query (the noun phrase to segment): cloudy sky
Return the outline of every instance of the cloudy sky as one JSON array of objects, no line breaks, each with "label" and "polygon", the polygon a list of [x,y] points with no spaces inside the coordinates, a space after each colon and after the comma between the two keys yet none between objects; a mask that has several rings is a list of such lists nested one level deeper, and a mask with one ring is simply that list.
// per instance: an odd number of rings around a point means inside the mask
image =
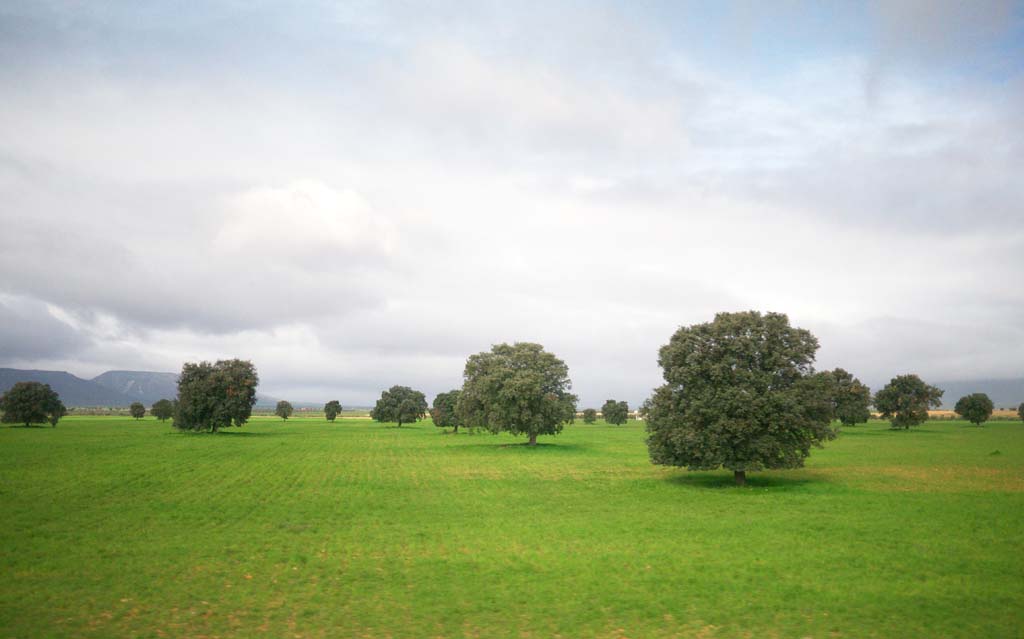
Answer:
[{"label": "cloudy sky", "polygon": [[432,394],[460,385],[465,357],[499,342],[538,341],[566,361],[583,406],[613,397],[639,403],[661,379],[655,354],[678,326],[710,320],[718,310],[779,310],[820,337],[819,368],[842,365],[874,386],[901,372],[917,372],[930,381],[1023,375],[1024,359],[1024,7],[1008,2],[763,3],[591,2],[20,2],[0,2],[0,366],[66,370],[87,378],[108,369],[179,370],[183,361],[241,356],[257,363],[264,393],[293,400],[369,404],[386,385],[409,384]]}]

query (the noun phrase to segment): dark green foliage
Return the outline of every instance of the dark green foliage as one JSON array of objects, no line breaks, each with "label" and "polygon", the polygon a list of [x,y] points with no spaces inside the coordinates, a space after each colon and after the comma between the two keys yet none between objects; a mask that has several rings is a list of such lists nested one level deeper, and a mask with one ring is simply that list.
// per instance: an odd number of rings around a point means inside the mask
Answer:
[{"label": "dark green foliage", "polygon": [[129,412],[131,416],[137,420],[141,419],[145,416],[146,410],[145,406],[140,402],[133,402],[129,408]]},{"label": "dark green foliage", "polygon": [[424,394],[409,387],[396,385],[387,390],[382,392],[381,397],[369,414],[377,422],[396,423],[399,428],[404,423],[412,423],[418,421],[426,414],[428,406]]},{"label": "dark green foliage", "polygon": [[990,418],[994,409],[994,404],[987,394],[983,393],[974,393],[960,398],[957,402],[954,409],[958,415],[976,425],[980,425]]},{"label": "dark green foliage", "polygon": [[294,413],[294,409],[291,403],[285,400],[279,400],[275,409],[275,414],[285,420],[286,420]]},{"label": "dark green foliage", "polygon": [[451,427],[456,434],[461,423],[457,411],[457,406],[459,398],[461,394],[461,390],[452,390],[446,393],[439,393],[435,398],[433,402],[433,407],[431,411],[432,419],[436,427]]},{"label": "dark green foliage", "polygon": [[589,424],[595,423],[597,419],[597,411],[592,408],[587,408],[582,411],[582,418],[584,423]]},{"label": "dark green foliage", "polygon": [[814,374],[812,365],[819,342],[809,331],[791,327],[786,314],[750,312],[719,313],[713,322],[680,328],[660,350],[659,358],[666,384],[655,390],[647,416],[648,448],[652,463],[685,467],[691,470],[711,470],[723,467],[734,471],[736,483],[745,483],[745,471],[802,467],[812,447],[837,436],[831,425],[831,385],[827,376]]},{"label": "dark green foliage", "polygon": [[869,408],[871,403],[871,397],[870,388],[862,383],[850,373],[841,368],[836,368],[835,370],[825,373],[831,377],[832,385],[832,393],[833,417],[846,426],[853,426],[858,423],[866,423],[871,415]]},{"label": "dark green foliage", "polygon": [[874,396],[874,405],[884,419],[890,419],[892,429],[907,429],[928,420],[928,408],[941,406],[942,390],[927,384],[916,375],[910,374],[896,377]]},{"label": "dark green foliage", "polygon": [[164,421],[172,417],[174,413],[174,403],[167,399],[161,399],[153,404],[150,411],[152,415],[161,421]]},{"label": "dark green foliage", "polygon": [[1023,421],[1024,421],[1024,402],[1023,402],[1018,406],[1017,413],[1019,418]]},{"label": "dark green foliage", "polygon": [[640,405],[637,410],[638,417],[643,420],[646,420],[650,412],[652,406],[653,398],[648,397]]},{"label": "dark green foliage", "polygon": [[60,418],[67,414],[67,410],[61,401],[57,393],[51,389],[49,385],[38,382],[16,382],[0,399],[0,409],[3,413],[0,422],[4,423],[30,425],[34,423],[48,423],[55,427]]},{"label": "dark green foliage", "polygon": [[571,383],[565,363],[538,344],[520,342],[512,345],[502,344],[493,346],[490,352],[482,352],[468,357],[464,372],[464,384],[457,411],[464,425],[485,427],[493,433],[506,432],[516,435],[527,434],[529,446],[536,445],[537,435],[554,435],[562,431],[563,425],[574,421],[576,396],[569,393]]},{"label": "dark green foliage", "polygon": [[249,419],[256,397],[258,378],[255,368],[251,362],[234,359],[217,361],[214,365],[208,362],[186,363],[183,367],[178,383],[178,399],[174,417],[174,427],[184,430],[216,431],[233,425],[239,427]]},{"label": "dark green foliage", "polygon": [[331,400],[325,404],[324,409],[325,415],[327,420],[333,422],[342,410],[342,406],[338,400]]},{"label": "dark green foliage", "polygon": [[628,402],[622,401],[617,401],[610,399],[604,403],[601,412],[606,423],[617,425],[622,425],[628,420],[629,414]]}]

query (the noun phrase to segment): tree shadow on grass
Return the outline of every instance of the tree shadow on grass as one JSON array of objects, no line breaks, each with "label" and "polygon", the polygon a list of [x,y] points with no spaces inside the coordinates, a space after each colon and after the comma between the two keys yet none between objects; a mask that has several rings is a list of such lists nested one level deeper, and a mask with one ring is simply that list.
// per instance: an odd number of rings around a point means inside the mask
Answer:
[{"label": "tree shadow on grass", "polygon": [[890,430],[888,429],[883,430],[871,429],[860,429],[857,427],[843,427],[839,432],[841,437],[885,436]]},{"label": "tree shadow on grass", "polygon": [[739,490],[747,490],[768,489],[786,491],[799,489],[828,483],[827,479],[821,477],[793,476],[756,472],[748,472],[746,478],[746,486],[740,486],[736,484],[732,473],[710,472],[696,472],[667,477],[666,482],[683,487],[702,489],[720,489],[733,488]]},{"label": "tree shadow on grass", "polygon": [[871,429],[855,427],[843,427],[840,431],[841,437],[863,437],[867,436],[878,437],[891,436],[898,433],[901,434],[917,432],[919,433],[938,434],[944,431],[929,428],[913,427],[909,430],[888,428],[876,429]]},{"label": "tree shadow on grass", "polygon": [[202,431],[173,430],[166,434],[194,437],[271,437],[291,435],[296,433],[285,431],[276,432],[268,431],[238,431],[220,430],[216,432]]},{"label": "tree shadow on grass", "polygon": [[492,452],[506,451],[511,453],[524,454],[534,453],[540,455],[559,453],[580,454],[585,453],[592,448],[586,444],[574,443],[539,442],[534,446],[530,446],[525,442],[507,442],[495,443],[483,441],[478,441],[461,446],[444,448],[449,452],[481,452],[485,451]]}]

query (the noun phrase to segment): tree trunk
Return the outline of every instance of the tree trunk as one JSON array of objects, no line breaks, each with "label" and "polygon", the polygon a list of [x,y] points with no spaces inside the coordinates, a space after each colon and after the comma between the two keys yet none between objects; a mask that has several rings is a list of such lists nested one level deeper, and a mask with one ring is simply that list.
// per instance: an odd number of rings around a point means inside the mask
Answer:
[{"label": "tree trunk", "polygon": [[530,433],[529,438],[528,445],[531,446],[536,446],[537,442],[537,434],[535,433]]},{"label": "tree trunk", "polygon": [[457,434],[458,432],[458,425],[455,425],[453,430],[453,434]]},{"label": "tree trunk", "polygon": [[746,486],[746,476],[745,471],[738,470],[734,472],[734,476],[735,484],[739,486]]}]

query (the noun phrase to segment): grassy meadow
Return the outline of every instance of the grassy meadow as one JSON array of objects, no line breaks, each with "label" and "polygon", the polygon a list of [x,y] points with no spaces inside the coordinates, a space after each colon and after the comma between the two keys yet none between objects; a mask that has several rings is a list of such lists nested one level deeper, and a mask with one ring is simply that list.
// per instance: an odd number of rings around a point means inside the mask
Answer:
[{"label": "grassy meadow", "polygon": [[338,420],[257,418],[245,427],[214,435],[178,433],[151,418],[69,417],[54,428],[0,428],[0,637],[628,637],[1024,637],[1024,424],[998,421],[981,428],[954,421],[930,422],[910,431],[891,431],[881,422],[847,429],[823,450],[816,450],[803,470],[750,474],[747,488],[735,488],[728,472],[695,473],[650,465],[642,426],[573,425],[531,450],[509,436],[446,434],[427,421],[397,429],[358,419]]}]

